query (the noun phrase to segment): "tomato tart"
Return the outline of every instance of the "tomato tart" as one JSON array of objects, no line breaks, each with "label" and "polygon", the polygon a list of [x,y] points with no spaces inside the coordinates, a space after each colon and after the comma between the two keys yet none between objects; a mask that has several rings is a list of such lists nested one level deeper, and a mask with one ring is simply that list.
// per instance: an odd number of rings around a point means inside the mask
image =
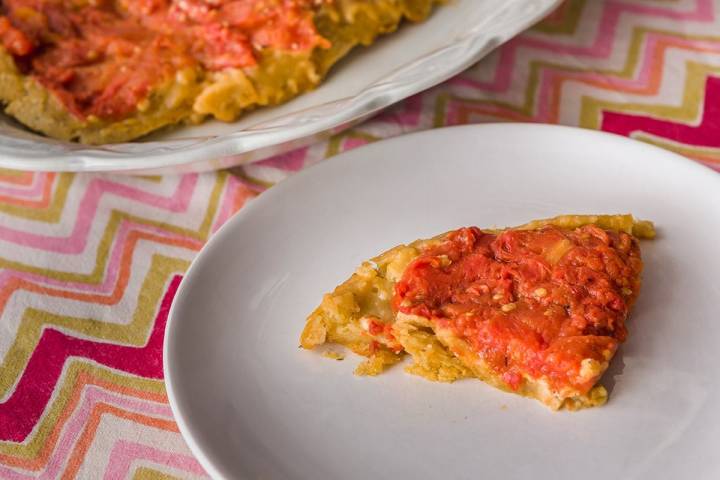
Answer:
[{"label": "tomato tart", "polygon": [[474,377],[502,390],[536,399],[553,409],[577,409],[605,404],[608,395],[606,389],[598,383],[620,345],[628,336],[626,321],[640,291],[643,264],[638,240],[656,236],[652,222],[635,220],[631,215],[566,215],[501,230],[490,230],[473,227],[461,228],[432,238],[398,246],[362,264],[349,279],[325,296],[319,307],[309,316],[300,339],[302,348],[313,349],[325,343],[342,345],[367,358],[355,371],[361,375],[377,375],[409,354],[411,361],[405,371],[436,381],[448,382]]},{"label": "tomato tart", "polygon": [[281,103],[318,85],[331,67],[357,45],[370,45],[377,36],[394,31],[403,20],[422,21],[441,0],[0,0],[0,108],[30,128],[55,138],[93,144],[127,141],[169,125],[199,122],[208,117],[230,122],[250,109]]}]

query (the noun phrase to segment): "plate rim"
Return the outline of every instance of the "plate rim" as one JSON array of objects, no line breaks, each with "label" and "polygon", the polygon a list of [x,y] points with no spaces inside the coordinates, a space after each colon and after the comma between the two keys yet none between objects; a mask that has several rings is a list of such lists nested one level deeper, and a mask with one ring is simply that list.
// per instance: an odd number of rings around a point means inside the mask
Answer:
[{"label": "plate rim", "polygon": [[163,342],[163,377],[170,407],[181,434],[194,456],[212,478],[230,478],[221,471],[220,467],[215,465],[210,458],[212,454],[209,447],[200,445],[193,436],[192,429],[188,422],[189,412],[184,412],[174,386],[175,380],[170,358],[179,347],[172,346],[174,326],[177,322],[177,300],[191,284],[198,266],[214,247],[218,243],[225,237],[234,235],[238,224],[242,223],[244,218],[267,203],[287,189],[313,175],[332,162],[363,161],[351,158],[355,156],[373,158],[364,152],[384,147],[385,144],[407,142],[409,137],[443,135],[446,131],[469,132],[499,128],[518,130],[517,135],[528,129],[554,131],[572,135],[585,135],[590,141],[612,142],[619,144],[630,144],[653,153],[657,157],[665,157],[665,161],[707,178],[711,178],[720,186],[720,173],[696,161],[655,145],[612,133],[569,126],[525,122],[511,123],[492,122],[488,123],[445,127],[420,131],[385,139],[344,152],[322,162],[312,165],[284,180],[259,196],[236,213],[218,229],[199,251],[184,274],[173,299],[168,315]]},{"label": "plate rim", "polygon": [[[163,147],[161,140],[153,152],[136,153],[131,151],[119,152],[112,150],[113,144],[98,147],[72,144],[63,152],[49,151],[45,143],[28,140],[19,140],[0,134],[0,165],[4,168],[35,171],[70,172],[122,172],[130,174],[145,174],[180,169],[191,171],[204,171],[253,162],[312,143],[314,138],[335,130],[339,131],[400,101],[445,81],[466,69],[498,47],[547,15],[564,0],[533,0],[539,5],[536,13],[523,15],[508,31],[488,37],[481,29],[473,29],[421,57],[411,58],[391,74],[390,78],[421,72],[426,73],[411,83],[401,81],[394,89],[378,88],[388,79],[381,79],[365,87],[356,95],[317,105],[288,114],[284,118],[295,119],[295,125],[288,127],[288,121],[280,129],[271,126],[278,118],[239,131],[196,139],[179,139],[167,142],[176,142],[176,146]],[[310,122],[303,121],[303,115],[338,102],[344,104],[339,113]],[[460,58],[440,69],[431,69],[439,55],[454,54]],[[35,146],[31,148],[2,144],[3,138]],[[253,130],[265,124],[271,125],[254,133]],[[183,142],[193,142],[189,145],[179,146]]]}]

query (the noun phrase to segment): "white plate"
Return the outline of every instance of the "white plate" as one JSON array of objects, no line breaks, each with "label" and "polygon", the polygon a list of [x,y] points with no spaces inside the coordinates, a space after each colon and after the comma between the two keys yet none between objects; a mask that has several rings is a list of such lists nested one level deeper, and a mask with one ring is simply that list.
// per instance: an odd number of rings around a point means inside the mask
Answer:
[{"label": "white plate", "polygon": [[[170,401],[182,433],[205,468],[217,477],[259,479],[500,479],[720,479],[720,410],[718,406],[720,323],[718,316],[720,256],[720,178],[716,173],[669,152],[609,134],[540,125],[489,125],[452,128],[399,137],[352,151],[282,182],[245,208],[210,241],[188,272],[173,307],[165,344],[165,373]],[[357,356],[337,362],[297,348],[305,317],[334,286],[349,276],[360,262],[396,244],[466,225],[511,225],[562,213],[628,212],[656,222],[660,236],[641,245],[646,266],[643,289],[629,325],[630,335],[603,382],[613,389],[607,406],[574,413],[550,411],[537,402],[506,394],[473,380],[443,385],[405,374],[400,367],[374,378],[352,376]]]},{"label": "white plate", "polygon": [[28,170],[63,171],[125,171],[133,173],[156,173],[194,171],[223,168],[254,161],[304,145],[339,131],[398,101],[441,82],[469,67],[492,50],[547,14],[561,0],[455,0],[440,8],[424,23],[406,26],[369,48],[357,51],[335,68],[322,87],[280,107],[261,109],[233,123],[210,122],[154,135],[142,141],[98,147],[90,147],[51,139],[26,131],[0,114],[0,167]]}]

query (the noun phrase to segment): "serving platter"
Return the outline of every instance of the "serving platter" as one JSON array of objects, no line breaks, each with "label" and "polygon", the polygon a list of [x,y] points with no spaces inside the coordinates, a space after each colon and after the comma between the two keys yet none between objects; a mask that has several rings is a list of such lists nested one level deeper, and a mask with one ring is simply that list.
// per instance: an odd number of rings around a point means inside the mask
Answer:
[{"label": "serving platter", "polygon": [[403,99],[439,83],[469,67],[498,46],[548,14],[561,0],[455,0],[440,8],[425,22],[414,25],[406,24],[396,33],[386,36],[370,47],[357,50],[337,65],[319,88],[283,105],[253,112],[232,123],[211,121],[195,126],[171,129],[148,136],[141,141],[95,147],[54,140],[29,131],[0,113],[0,167],[25,170],[58,171],[122,171],[130,173],[161,173],[198,171],[223,168],[258,160],[308,144],[338,132]]}]

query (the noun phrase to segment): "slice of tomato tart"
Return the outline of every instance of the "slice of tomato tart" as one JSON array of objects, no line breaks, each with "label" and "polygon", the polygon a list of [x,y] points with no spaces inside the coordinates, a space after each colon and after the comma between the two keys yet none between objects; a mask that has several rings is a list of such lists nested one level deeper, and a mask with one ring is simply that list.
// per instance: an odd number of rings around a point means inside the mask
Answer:
[{"label": "slice of tomato tart", "polygon": [[576,409],[605,404],[608,391],[598,383],[620,345],[627,337],[626,319],[640,291],[642,264],[638,240],[655,237],[653,223],[635,220],[631,215],[566,215],[501,230],[485,230],[475,227],[464,227],[429,239],[398,246],[361,265],[349,279],[325,296],[319,307],[308,318],[300,339],[302,348],[313,349],[323,344],[339,344],[367,358],[355,371],[361,375],[377,375],[409,354],[412,360],[405,371],[436,381],[450,382],[464,378],[477,378],[502,390],[537,399],[552,409]]}]

